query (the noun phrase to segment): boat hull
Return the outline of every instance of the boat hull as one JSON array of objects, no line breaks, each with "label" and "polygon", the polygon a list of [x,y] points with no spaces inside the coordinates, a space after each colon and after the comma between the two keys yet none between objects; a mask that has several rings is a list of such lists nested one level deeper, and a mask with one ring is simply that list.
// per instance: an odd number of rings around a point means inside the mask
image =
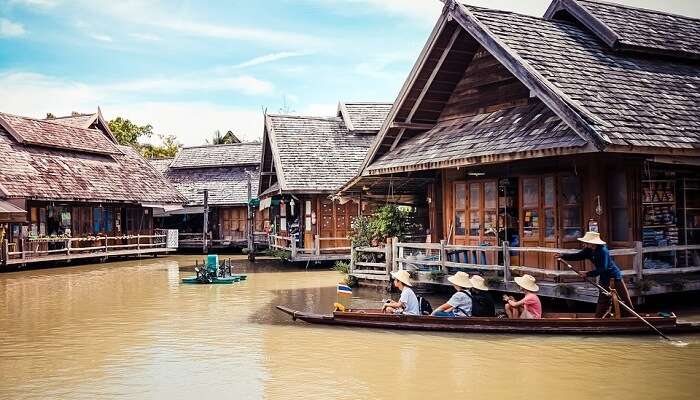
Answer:
[{"label": "boat hull", "polygon": [[[308,323],[386,329],[416,330],[442,332],[483,333],[563,334],[655,334],[652,330],[637,318],[607,319],[566,317],[546,318],[535,320],[515,320],[503,318],[485,318],[481,317],[455,318],[383,314],[375,310],[340,312],[329,314],[317,314],[296,311],[283,306],[276,306],[280,310],[295,318]],[[664,332],[700,332],[700,325],[694,323],[677,321],[676,316],[666,317],[651,316],[646,319],[658,329]]]},{"label": "boat hull", "polygon": [[202,282],[198,280],[196,276],[191,276],[186,278],[182,278],[181,282],[184,284],[230,284],[244,280],[248,277],[245,275],[239,274],[225,277],[219,277],[215,279],[211,282]]}]

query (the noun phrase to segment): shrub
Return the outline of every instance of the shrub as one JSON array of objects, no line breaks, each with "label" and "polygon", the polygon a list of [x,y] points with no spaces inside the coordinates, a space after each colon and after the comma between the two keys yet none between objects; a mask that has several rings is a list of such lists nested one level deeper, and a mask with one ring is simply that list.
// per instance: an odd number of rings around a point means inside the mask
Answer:
[{"label": "shrub", "polygon": [[444,278],[445,274],[443,271],[439,270],[432,270],[429,276],[432,281],[439,282]]},{"label": "shrub", "polygon": [[336,261],[332,269],[342,274],[348,274],[350,269],[350,265],[348,262],[342,261]]}]

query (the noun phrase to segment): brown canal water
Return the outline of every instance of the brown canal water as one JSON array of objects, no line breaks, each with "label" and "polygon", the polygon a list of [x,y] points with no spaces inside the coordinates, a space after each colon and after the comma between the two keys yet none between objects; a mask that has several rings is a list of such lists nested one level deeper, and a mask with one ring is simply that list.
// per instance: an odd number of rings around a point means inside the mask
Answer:
[{"label": "brown canal water", "polygon": [[[260,261],[253,266],[244,261],[237,262],[238,269],[249,272],[249,281],[232,285],[180,285],[180,278],[190,275],[195,256],[173,257],[0,274],[0,399],[96,399],[100,398],[153,399],[274,399],[283,398],[336,399],[542,398],[553,399],[697,399],[700,394],[700,336],[686,336],[689,347],[673,347],[653,337],[516,336],[437,334],[313,326],[291,320],[273,308],[279,303],[305,310],[328,311],[335,300],[335,286],[340,277],[335,271],[280,269],[274,261]],[[357,291],[354,305],[375,305],[385,294],[371,290]]]}]

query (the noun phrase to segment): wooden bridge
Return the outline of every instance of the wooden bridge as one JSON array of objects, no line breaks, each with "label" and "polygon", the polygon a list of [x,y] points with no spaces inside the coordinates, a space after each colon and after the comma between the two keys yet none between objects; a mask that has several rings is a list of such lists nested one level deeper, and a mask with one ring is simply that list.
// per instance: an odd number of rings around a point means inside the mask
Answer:
[{"label": "wooden bridge", "polygon": [[[539,295],[594,303],[599,295],[597,289],[589,284],[581,282],[576,273],[558,265],[550,267],[524,266],[525,254],[546,254],[550,255],[571,253],[577,250],[537,247],[480,246],[448,245],[445,240],[438,243],[404,243],[395,238],[382,247],[356,247],[351,250],[350,274],[362,283],[386,285],[390,279],[390,272],[400,269],[409,270],[417,284],[451,285],[446,280],[447,276],[461,270],[469,273],[483,275],[493,290],[515,292],[517,288],[512,279],[513,275],[531,274],[537,278],[540,289]],[[612,257],[632,256],[632,269],[623,269],[623,274],[630,282],[630,294],[642,303],[645,296],[663,293],[700,290],[700,266],[665,268],[644,268],[644,255],[653,253],[695,251],[700,250],[700,245],[686,245],[655,247],[642,247],[641,242],[637,242],[635,248],[610,249]]]}]

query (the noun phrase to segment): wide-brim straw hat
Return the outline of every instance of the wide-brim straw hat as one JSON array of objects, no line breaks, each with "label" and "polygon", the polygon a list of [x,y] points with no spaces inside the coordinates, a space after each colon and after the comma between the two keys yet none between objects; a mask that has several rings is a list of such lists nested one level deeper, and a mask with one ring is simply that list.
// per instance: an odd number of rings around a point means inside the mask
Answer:
[{"label": "wide-brim straw hat", "polygon": [[396,279],[408,286],[411,287],[413,286],[410,279],[410,275],[408,271],[406,270],[400,270],[393,272],[392,270],[391,275],[391,276]]},{"label": "wide-brim straw hat", "polygon": [[539,291],[539,286],[535,283],[536,281],[534,277],[528,274],[522,275],[524,276],[514,278],[515,283],[519,285],[523,289],[533,292]]},{"label": "wide-brim straw hat", "polygon": [[451,283],[462,288],[470,288],[473,286],[471,282],[467,273],[460,271],[459,271],[455,274],[456,275],[450,276],[446,279]]},{"label": "wide-brim straw hat", "polygon": [[585,243],[599,245],[606,245],[606,242],[604,241],[600,238],[600,234],[597,232],[588,231],[583,237],[576,239],[578,240]]},{"label": "wide-brim straw hat", "polygon": [[476,289],[484,291],[488,291],[489,290],[488,286],[486,286],[484,278],[478,275],[474,275],[470,277],[470,281],[473,287]]}]

